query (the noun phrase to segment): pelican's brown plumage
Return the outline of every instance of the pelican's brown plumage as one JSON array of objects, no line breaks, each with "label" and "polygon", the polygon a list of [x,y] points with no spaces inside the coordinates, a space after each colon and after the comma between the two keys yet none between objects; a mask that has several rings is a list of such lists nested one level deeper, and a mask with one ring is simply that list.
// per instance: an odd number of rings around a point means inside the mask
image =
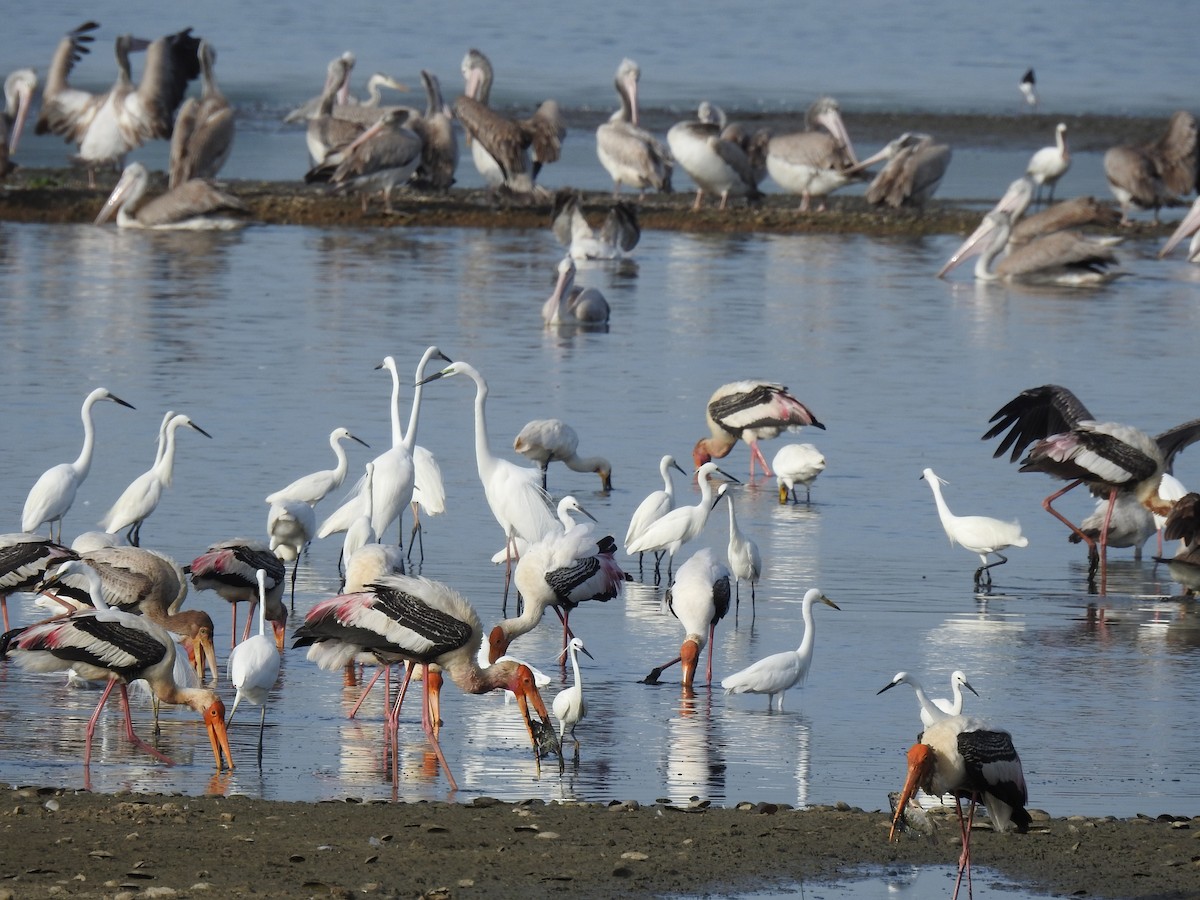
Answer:
[{"label": "pelican's brown plumage", "polygon": [[127,167],[95,220],[95,224],[103,224],[116,210],[118,227],[163,230],[233,230],[247,225],[246,219],[226,215],[230,212],[247,212],[248,208],[241,200],[214,187],[202,179],[192,179],[161,195],[143,203],[149,184],[149,173],[139,161]]},{"label": "pelican's brown plumage", "polygon": [[811,105],[806,114],[804,131],[774,135],[767,144],[766,168],[773,180],[788,192],[801,194],[800,212],[808,211],[812,197],[819,197],[818,211],[825,210],[825,196],[855,179],[858,161],[840,114],[840,107],[832,97],[821,97]]},{"label": "pelican's brown plumage", "polygon": [[503,188],[514,194],[527,196],[533,193],[535,180],[542,166],[558,160],[566,130],[557,102],[553,100],[545,100],[528,119],[514,119],[496,112],[488,106],[493,78],[492,64],[482,52],[472,47],[465,56],[461,67],[465,82],[465,93],[455,101],[454,111],[466,131],[476,166],[492,190]]},{"label": "pelican's brown plumage", "polygon": [[363,213],[367,213],[370,193],[377,190],[383,193],[386,212],[390,214],[395,212],[390,198],[394,187],[407,181],[422,160],[422,140],[416,133],[405,126],[408,116],[407,110],[389,110],[381,120],[366,131],[343,151],[343,159],[331,175],[330,181],[333,185],[361,192]]},{"label": "pelican's brown plumage", "polygon": [[365,129],[364,125],[333,117],[334,102],[346,79],[353,64],[353,56],[345,53],[330,62],[324,87],[319,99],[316,114],[309,117],[306,129],[306,142],[309,153],[315,167],[326,165],[336,166],[341,158],[330,158],[337,149],[347,146],[360,136]]},{"label": "pelican's brown plumage", "polygon": [[427,70],[421,70],[420,76],[426,92],[426,109],[424,115],[411,116],[407,124],[422,140],[421,162],[413,176],[412,183],[417,187],[441,191],[448,190],[454,183],[459,157],[459,149],[451,112],[443,101],[439,81],[435,74]]},{"label": "pelican's brown plumage", "polygon": [[1108,149],[1104,158],[1104,169],[1107,180],[1122,209],[1122,224],[1128,224],[1130,208],[1151,209],[1156,223],[1160,207],[1184,205],[1180,198],[1196,190],[1200,150],[1197,121],[1192,113],[1180,110],[1173,114],[1163,135],[1155,141],[1139,146],[1119,146]]},{"label": "pelican's brown plumage", "polygon": [[179,108],[172,137],[169,170],[169,187],[174,188],[194,178],[210,179],[214,177],[227,160],[231,150],[235,128],[235,111],[217,84],[214,71],[216,52],[209,42],[201,40],[198,52],[203,87],[200,99],[188,98]]},{"label": "pelican's brown plumage", "polygon": [[866,197],[868,203],[896,208],[911,206],[921,207],[933,196],[951,161],[952,152],[949,145],[935,143],[930,134],[906,133],[884,147],[880,154],[886,154],[888,162],[868,187]]},{"label": "pelican's brown plumage", "polygon": [[614,83],[620,102],[620,108],[595,130],[598,159],[614,181],[614,196],[620,193],[621,184],[627,184],[642,193],[651,188],[670,194],[673,159],[668,149],[655,136],[638,124],[638,83],[640,79],[640,67],[632,60],[627,58],[622,60],[617,70]]}]

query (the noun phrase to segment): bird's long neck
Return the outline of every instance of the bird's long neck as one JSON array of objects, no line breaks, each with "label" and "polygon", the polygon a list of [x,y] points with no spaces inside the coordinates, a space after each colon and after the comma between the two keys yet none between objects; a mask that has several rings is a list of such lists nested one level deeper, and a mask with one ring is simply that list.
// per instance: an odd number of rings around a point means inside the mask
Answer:
[{"label": "bird's long neck", "polygon": [[937,707],[927,695],[921,685],[910,678],[909,683],[913,688],[919,704],[926,714],[932,718],[935,722],[945,717],[945,713]]},{"label": "bird's long neck", "polygon": [[578,689],[582,689],[581,674],[578,659],[578,652],[573,645],[570,649],[570,655],[574,679],[574,686]]},{"label": "bird's long neck", "polygon": [[[950,536],[950,525],[953,521],[955,517],[944,500],[939,482],[934,479],[930,479],[929,483],[934,496],[935,502],[942,525],[948,536]],[[953,543],[953,538],[951,535],[951,540]]]},{"label": "bird's long neck", "polygon": [[84,428],[84,442],[80,453],[72,466],[79,480],[82,481],[89,474],[94,448],[94,437],[95,433],[92,408],[96,400],[89,398],[82,408],[81,416]]},{"label": "bird's long neck", "polygon": [[952,707],[952,715],[961,715],[964,702],[964,696],[961,683],[956,680],[952,684],[952,696],[953,700]]},{"label": "bird's long neck", "polygon": [[730,531],[731,535],[735,534],[737,530],[737,526],[735,509],[735,505],[731,496],[727,497]]},{"label": "bird's long neck", "polygon": [[527,599],[521,615],[503,620],[495,627],[501,631],[504,636],[505,648],[514,639],[533,630],[541,620],[545,609],[545,604]]},{"label": "bird's long neck", "polygon": [[485,413],[486,401],[488,394],[488,387],[485,381],[480,377],[472,375],[476,383],[475,416],[475,435],[477,466],[481,478],[483,478],[487,463],[492,459],[488,438]]},{"label": "bird's long neck", "polygon": [[402,442],[411,455],[415,445],[421,404],[423,393],[423,387],[420,383],[424,376],[424,363],[417,368],[414,391],[407,430],[402,438]]},{"label": "bird's long neck", "polygon": [[387,366],[390,372],[392,379],[391,403],[390,410],[392,437],[392,447],[398,447],[402,445],[405,437],[401,425],[400,402],[400,379],[396,366],[392,364]]},{"label": "bird's long neck", "polygon": [[802,657],[810,657],[815,638],[815,619],[813,613],[813,603],[806,600],[802,605],[802,617],[804,625],[804,633],[797,652]]},{"label": "bird's long neck", "polygon": [[177,426],[171,424],[168,428],[165,440],[163,454],[154,467],[156,477],[164,487],[171,487],[173,483],[173,468],[176,444],[176,436]]},{"label": "bird's long neck", "polygon": [[712,499],[713,491],[711,482],[706,476],[700,479],[699,487],[701,494],[701,498],[698,505],[702,508],[706,519],[712,507]]},{"label": "bird's long neck", "polygon": [[334,471],[334,480],[339,486],[344,480],[348,471],[348,457],[346,452],[339,439],[331,439],[331,446],[335,455],[336,463]]}]

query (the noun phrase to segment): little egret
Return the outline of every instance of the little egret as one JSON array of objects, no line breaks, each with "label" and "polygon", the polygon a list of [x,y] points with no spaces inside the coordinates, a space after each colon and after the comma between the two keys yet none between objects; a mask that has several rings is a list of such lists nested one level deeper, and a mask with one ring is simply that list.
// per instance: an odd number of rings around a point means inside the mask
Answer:
[{"label": "little egret", "polygon": [[[661,458],[659,469],[664,485],[662,490],[653,491],[643,499],[632,515],[624,541],[626,548],[632,543],[652,524],[674,508],[675,492],[670,470],[674,469],[685,475],[687,474],[678,464],[671,455],[665,455]],[[656,566],[664,551],[655,551]],[[639,552],[639,573],[641,573],[643,552]]]},{"label": "little egret", "polygon": [[804,682],[811,664],[815,637],[814,604],[819,601],[835,609],[841,609],[817,588],[807,590],[802,603],[802,613],[804,632],[800,645],[795,651],[785,651],[771,655],[759,660],[748,667],[723,679],[721,684],[727,694],[751,693],[768,694],[768,710],[774,706],[782,712],[785,690]]},{"label": "little egret", "polygon": [[556,695],[551,706],[554,717],[558,719],[560,724],[559,737],[560,745],[565,742],[566,733],[570,733],[574,742],[575,757],[578,757],[580,743],[575,734],[575,727],[586,715],[586,707],[577,653],[582,652],[592,658],[580,638],[572,638],[559,656],[560,661],[564,655],[569,654],[574,678],[573,684]]},{"label": "little egret", "polygon": [[107,532],[115,534],[127,529],[125,536],[131,546],[139,546],[141,524],[156,508],[165,489],[172,486],[176,441],[176,432],[179,427],[186,426],[211,439],[210,434],[195,423],[186,415],[174,415],[167,424],[160,452],[152,468],[138,476],[125,490],[99,523],[100,528]]},{"label": "little egret", "polygon": [[[713,507],[713,487],[708,477],[716,472],[736,482],[733,477],[722,471],[713,462],[706,462],[699,466],[696,477],[700,492],[700,500],[696,505],[679,507],[671,510],[647,526],[625,549],[628,554],[665,551],[668,555],[668,579],[671,575],[674,556],[684,544],[692,540],[703,531]],[[656,561],[656,584],[659,570]]]},{"label": "little egret", "polygon": [[797,430],[804,425],[825,429],[810,409],[789,393],[787,388],[781,384],[763,381],[745,380],[723,385],[714,392],[706,406],[706,416],[710,437],[700,439],[693,449],[693,458],[697,468],[712,459],[726,457],[739,439],[747,443],[751,452],[750,475],[754,475],[755,461],[759,463],[767,477],[773,474],[758,446],[758,440],[775,438],[785,430]]},{"label": "little egret", "polygon": [[227,724],[231,724],[239,704],[243,701],[261,707],[257,752],[258,764],[261,770],[262,760],[263,736],[267,699],[278,678],[281,659],[279,649],[273,639],[266,634],[266,572],[260,568],[255,574],[259,592],[258,632],[234,647],[229,656],[228,669],[230,680],[237,691]]},{"label": "little egret", "polygon": [[756,542],[741,531],[736,519],[734,496],[729,491],[729,485],[723,484],[718,487],[717,501],[726,497],[729,513],[729,523],[730,533],[727,552],[730,569],[735,579],[735,616],[740,603],[740,582],[744,579],[751,586],[752,612],[756,602],[755,587],[762,574],[762,562],[760,550]]},{"label": "little egret", "polygon": [[270,549],[284,562],[293,561],[291,577],[291,602],[294,610],[295,595],[295,584],[300,557],[308,546],[316,531],[315,511],[309,503],[298,499],[284,498],[271,504],[268,512],[267,531],[270,538]]},{"label": "little egret", "polygon": [[[958,544],[980,556],[981,565],[974,574],[974,584],[976,588],[991,584],[990,567],[1007,563],[1007,558],[1000,551],[1012,546],[1021,548],[1028,545],[1028,539],[1022,535],[1019,523],[982,516],[956,516],[951,512],[942,495],[941,485],[947,483],[933,472],[932,468],[925,468],[921,476],[931,487],[942,526],[952,544]],[[999,559],[995,562],[989,562],[988,554],[993,554]]]},{"label": "little egret", "polygon": [[[27,496],[22,513],[22,531],[32,533],[43,524],[49,523],[51,530],[50,537],[61,542],[62,519],[73,503],[78,487],[86,478],[90,470],[95,442],[95,430],[92,407],[98,402],[107,400],[132,409],[132,405],[117,397],[102,386],[90,392],[82,404],[81,415],[84,428],[84,441],[80,454],[74,462],[60,464],[45,471],[38,479]],[[58,526],[57,534],[53,531],[56,522]]]},{"label": "little egret", "polygon": [[915,677],[906,672],[898,672],[890,682],[878,691],[877,696],[899,684],[906,683],[913,687],[920,707],[920,717],[924,726],[928,727],[941,720],[962,714],[964,698],[961,687],[965,687],[978,696],[978,692],[969,684],[964,673],[959,669],[951,674],[951,682],[953,701],[945,698],[930,699],[926,694],[922,685]]},{"label": "little egret", "polygon": [[335,468],[315,472],[299,477],[285,487],[267,496],[264,500],[270,505],[285,499],[299,500],[314,506],[330,493],[341,487],[347,474],[349,466],[347,454],[341,441],[352,440],[369,449],[368,444],[343,427],[337,427],[330,433],[329,443],[335,455]]}]

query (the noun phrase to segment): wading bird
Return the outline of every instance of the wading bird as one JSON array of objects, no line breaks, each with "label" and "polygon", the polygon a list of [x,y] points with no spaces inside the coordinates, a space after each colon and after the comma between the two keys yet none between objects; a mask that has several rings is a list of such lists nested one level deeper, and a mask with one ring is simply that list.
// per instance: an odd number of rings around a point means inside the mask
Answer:
[{"label": "wading bird", "polygon": [[674,508],[646,526],[632,542],[626,544],[625,550],[628,554],[654,552],[656,556],[656,583],[659,572],[658,562],[662,551],[668,554],[668,580],[672,573],[674,556],[684,544],[695,538],[703,531],[713,507],[713,488],[708,476],[717,472],[733,481],[737,480],[718,468],[715,463],[706,462],[697,469],[696,478],[700,491],[700,501],[695,505]]},{"label": "wading bird", "polygon": [[752,595],[752,616],[756,600],[756,584],[762,573],[762,563],[761,554],[757,543],[742,532],[736,520],[735,501],[727,483],[719,486],[714,505],[725,497],[729,510],[729,525],[730,533],[727,551],[728,560],[731,572],[734,577],[735,595],[735,617],[740,601],[740,583],[743,579],[750,584]]},{"label": "wading bird", "polygon": [[[982,800],[997,832],[1003,832],[1014,826],[1020,834],[1027,830],[1032,818],[1026,810],[1027,791],[1020,760],[1008,732],[995,730],[981,720],[956,715],[929,726],[908,752],[908,775],[895,809],[889,840],[894,838],[908,802],[919,787],[932,795],[953,794],[960,825],[961,851],[954,894],[956,899],[964,871],[970,885],[970,839],[975,807]],[[969,816],[963,820],[960,801],[963,797],[971,800]]]},{"label": "wading bird", "polygon": [[6,78],[4,84],[5,107],[0,119],[0,181],[16,167],[11,161],[11,156],[16,152],[38,83],[38,76],[33,68],[23,68],[11,72]]},{"label": "wading bird", "polygon": [[1070,483],[1043,500],[1043,508],[1077,534],[1093,549],[1099,544],[1098,556],[1103,592],[1106,572],[1106,542],[1110,521],[1104,521],[1098,541],[1093,540],[1051,506],[1054,500],[1081,484],[1086,484],[1095,495],[1109,497],[1109,519],[1118,494],[1130,493],[1153,513],[1168,515],[1171,505],[1158,494],[1162,473],[1170,469],[1176,455],[1200,437],[1200,419],[1185,422],[1153,437],[1130,425],[1098,421],[1070,390],[1058,385],[1049,384],[1025,390],[998,410],[989,421],[995,423],[983,436],[984,441],[1004,435],[993,456],[998,458],[1011,449],[1010,461],[1014,462],[1031,445],[1019,471],[1040,471]]},{"label": "wading bird", "polygon": [[782,712],[785,690],[805,682],[812,659],[815,636],[814,603],[821,602],[837,610],[841,608],[816,588],[807,591],[803,599],[802,610],[804,633],[799,647],[793,651],[785,651],[771,655],[759,660],[748,667],[723,679],[721,684],[727,694],[754,693],[768,695],[768,710],[774,706]]},{"label": "wading bird", "polygon": [[[677,463],[671,455],[665,455],[661,458],[659,469],[664,485],[663,489],[654,491],[645,497],[635,510],[631,518],[624,541],[624,546],[628,547],[652,524],[675,507],[675,492],[671,472],[672,468],[685,475],[687,474]],[[654,551],[657,565],[664,551]],[[638,553],[640,573],[644,550]]]},{"label": "wading bird", "polygon": [[[22,515],[22,531],[33,532],[43,524],[50,524],[52,539],[61,540],[62,519],[73,503],[78,487],[86,478],[90,470],[95,442],[95,431],[92,408],[98,402],[107,400],[132,409],[132,405],[120,399],[101,386],[90,392],[83,402],[81,416],[84,428],[84,441],[80,454],[74,462],[60,464],[45,471],[34,484],[26,499]],[[58,526],[56,533],[54,527],[56,522]]]},{"label": "wading bird", "polygon": [[825,429],[810,409],[789,393],[783,384],[752,380],[744,380],[723,385],[714,392],[706,406],[706,420],[711,436],[699,440],[693,449],[693,458],[697,468],[712,459],[726,457],[739,439],[747,443],[751,452],[750,473],[753,478],[756,459],[760,464],[766,476],[773,474],[758,446],[758,441],[776,437],[785,430],[794,431],[805,425]]},{"label": "wading bird", "polygon": [[1032,155],[1026,169],[1026,173],[1037,186],[1037,200],[1040,200],[1042,188],[1048,186],[1049,190],[1048,203],[1052,203],[1056,183],[1070,167],[1071,159],[1066,140],[1067,127],[1065,123],[1058,123],[1055,132],[1056,142],[1054,147],[1042,147]]},{"label": "wading bird", "polygon": [[1159,259],[1164,258],[1184,239],[1191,236],[1187,256],[1188,261],[1194,263],[1200,263],[1200,196],[1193,203],[1189,210],[1158,254]]},{"label": "wading bird", "polygon": [[701,104],[697,118],[678,122],[669,129],[667,139],[675,163],[685,170],[696,185],[697,190],[692,210],[700,210],[705,192],[720,196],[719,209],[726,209],[730,197],[745,197],[749,203],[761,199],[762,195],[758,188],[759,175],[744,147],[739,141],[726,136],[726,124],[724,112],[706,102]]},{"label": "wading bird", "polygon": [[0,534],[0,611],[5,632],[10,629],[6,598],[11,594],[30,590],[44,578],[46,571],[64,560],[78,559],[78,554],[73,550],[42,535],[27,533]]},{"label": "wading bird", "polygon": [[815,446],[809,443],[784,445],[772,459],[779,490],[779,503],[786,503],[790,494],[792,502],[799,502],[796,493],[796,485],[804,485],[806,492],[806,503],[811,503],[811,485],[826,467],[825,457]]},{"label": "wading bird", "polygon": [[201,40],[198,51],[202,84],[202,93],[200,99],[190,98],[184,100],[175,117],[174,129],[171,138],[168,187],[173,189],[193,179],[210,179],[215,177],[230,155],[235,131],[235,111],[226,96],[221,92],[215,77],[216,51],[208,41]]},{"label": "wading bird", "polygon": [[929,134],[906,132],[883,147],[878,153],[848,170],[848,174],[855,174],[876,162],[886,159],[886,163],[867,188],[865,198],[871,205],[885,205],[892,208],[911,207],[922,208],[937,190],[951,161],[952,151],[949,145],[936,143]]},{"label": "wading bird", "polygon": [[169,758],[136,736],[133,728],[126,684],[143,678],[161,702],[189,706],[204,719],[218,770],[223,767],[222,756],[231,770],[233,766],[225,725],[223,701],[210,689],[179,687],[171,673],[175,663],[175,644],[168,632],[149,618],[120,610],[89,608],[6,633],[0,643],[0,657],[10,654],[26,670],[45,673],[73,669],[84,679],[108,682],[87,725],[84,762],[85,773],[90,765],[93,736],[98,718],[114,687],[119,687],[125,714],[126,733],[129,741],[168,765],[174,765]]},{"label": "wading bird", "polygon": [[234,647],[229,656],[228,665],[229,677],[236,690],[235,700],[229,714],[229,725],[241,701],[261,706],[260,723],[257,748],[257,758],[260,769],[262,765],[263,736],[267,699],[278,678],[281,660],[280,651],[274,640],[266,634],[266,572],[260,568],[256,573],[259,595],[258,632]]},{"label": "wading bird", "polygon": [[267,531],[270,541],[270,550],[284,562],[293,561],[290,583],[291,602],[294,610],[295,594],[295,585],[300,557],[308,546],[317,530],[314,508],[302,500],[286,499],[270,504],[267,520]]},{"label": "wading bird", "polygon": [[160,453],[153,466],[134,480],[125,490],[99,523],[101,529],[112,534],[126,530],[126,540],[133,546],[139,546],[141,525],[156,508],[165,489],[172,486],[177,429],[186,426],[211,439],[209,433],[194,423],[187,415],[174,415],[167,424]]},{"label": "wading bird", "polygon": [[640,238],[640,228],[636,206],[623,200],[615,203],[598,229],[592,229],[581,211],[579,193],[571,189],[561,189],[556,192],[551,217],[552,231],[558,242],[567,248],[567,253],[574,261],[618,260],[634,249]]},{"label": "wading bird", "polygon": [[538,465],[542,475],[542,487],[547,488],[546,474],[550,462],[561,461],[572,471],[596,473],[601,479],[601,491],[612,491],[611,475],[612,465],[602,457],[579,457],[578,452],[578,435],[572,427],[559,419],[536,419],[527,423],[516,436],[513,446],[515,451]]},{"label": "wading bird", "polygon": [[[425,696],[422,705],[422,726],[454,791],[458,787],[445,759],[432,723],[438,716],[436,703],[431,717],[429,689],[430,666],[437,665],[466,693],[481,694],[504,688],[515,692],[531,741],[540,758],[541,749],[548,745],[561,756],[548,713],[536,687],[533,674],[527,666],[512,661],[481,668],[474,657],[482,639],[482,627],[473,607],[448,585],[415,576],[396,575],[381,578],[362,592],[342,595],[317,603],[295,634],[294,647],[310,646],[309,657],[325,669],[337,671],[363,651],[378,654],[381,662],[407,661],[411,664],[388,725],[394,735],[399,707],[414,669],[420,665]],[[528,710],[531,702],[541,721],[535,721]],[[316,646],[329,641],[328,649]]]},{"label": "wading bird", "polygon": [[254,613],[259,601],[256,572],[261,569],[267,572],[266,618],[272,622],[277,646],[283,648],[288,608],[281,601],[286,571],[284,564],[264,542],[251,539],[236,538],[210,545],[204,554],[195,558],[187,568],[195,590],[214,590],[231,604],[232,617],[231,648],[237,640],[237,603],[249,601],[251,605],[242,639],[246,639],[249,635]]},{"label": "wading bird", "polygon": [[1020,91],[1026,103],[1036,112],[1039,100],[1036,90],[1036,80],[1033,68],[1027,69],[1018,85]]},{"label": "wading bird", "polygon": [[558,693],[553,700],[551,708],[554,716],[559,720],[559,737],[560,747],[565,741],[566,733],[570,733],[574,743],[575,758],[578,758],[580,743],[575,734],[576,725],[586,716],[586,703],[583,693],[583,687],[577,653],[582,652],[592,658],[581,640],[573,637],[559,656],[560,660],[569,653],[574,679],[572,685]]},{"label": "wading bird", "polygon": [[[976,588],[991,584],[990,568],[1008,561],[1001,551],[1010,547],[1022,548],[1028,546],[1028,539],[1023,536],[1018,522],[1009,522],[985,516],[956,516],[950,510],[942,494],[941,485],[947,482],[935,474],[931,468],[925,468],[921,476],[931,487],[941,524],[950,542],[961,546],[980,557],[981,565],[974,573],[974,584]],[[989,563],[989,554],[998,557],[997,561]]]},{"label": "wading bird", "polygon": [[300,477],[281,489],[267,496],[264,501],[270,504],[286,499],[298,500],[314,506],[330,493],[341,487],[347,474],[349,466],[346,451],[341,442],[350,439],[369,449],[369,445],[343,427],[337,427],[330,433],[329,443],[335,455],[336,466],[332,469],[318,471]]},{"label": "wading bird", "polygon": [[678,657],[652,670],[643,681],[648,684],[655,684],[665,669],[677,663],[681,663],[681,682],[685,691],[691,691],[700,654],[707,645],[709,649],[706,672],[706,683],[710,685],[712,677],[712,645],[716,624],[727,615],[731,599],[731,573],[710,548],[702,548],[685,562],[667,594],[668,608],[684,627],[685,635]]},{"label": "wading bird", "polygon": [[906,683],[913,687],[920,707],[920,717],[924,727],[928,727],[944,719],[962,714],[964,698],[961,688],[965,687],[978,696],[978,692],[970,685],[964,673],[959,669],[951,674],[951,684],[953,699],[939,698],[930,699],[926,694],[922,685],[915,677],[906,672],[898,672],[890,682],[878,691],[877,695],[884,693],[899,684]]}]

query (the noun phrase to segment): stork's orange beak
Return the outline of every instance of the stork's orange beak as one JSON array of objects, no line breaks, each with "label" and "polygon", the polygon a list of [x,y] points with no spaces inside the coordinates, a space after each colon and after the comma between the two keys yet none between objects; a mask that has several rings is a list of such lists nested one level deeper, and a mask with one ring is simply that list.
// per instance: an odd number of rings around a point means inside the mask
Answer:
[{"label": "stork's orange beak", "polygon": [[908,753],[908,775],[895,810],[889,835],[889,842],[895,839],[897,828],[908,802],[923,783],[927,782],[932,770],[934,762],[934,756],[932,748],[922,743],[912,745]]},{"label": "stork's orange beak", "polygon": [[208,732],[218,771],[223,768],[222,753],[231,771],[234,767],[227,734],[225,718],[225,710],[223,702],[218,697],[204,712],[205,725]]}]

